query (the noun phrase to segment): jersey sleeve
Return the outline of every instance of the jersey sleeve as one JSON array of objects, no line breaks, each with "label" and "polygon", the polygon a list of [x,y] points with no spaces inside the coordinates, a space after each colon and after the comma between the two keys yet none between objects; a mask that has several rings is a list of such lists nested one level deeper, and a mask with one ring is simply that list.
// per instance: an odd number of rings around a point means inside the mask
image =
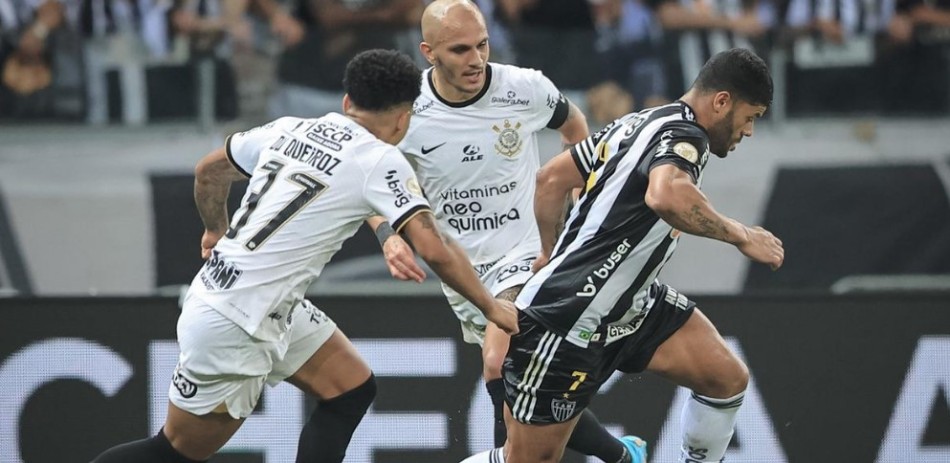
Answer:
[{"label": "jersey sleeve", "polygon": [[228,158],[232,164],[245,176],[250,177],[258,161],[260,153],[266,148],[266,144],[273,138],[276,127],[292,118],[281,118],[266,124],[241,132],[237,132],[228,136],[225,142],[225,147]]},{"label": "jersey sleeve", "polygon": [[590,136],[574,145],[570,150],[571,155],[579,171],[585,179],[596,167],[597,156],[596,149],[601,140],[619,124],[619,120],[616,120],[609,124],[599,131],[590,135]]},{"label": "jersey sleeve", "polygon": [[672,164],[685,171],[689,174],[694,183],[698,182],[699,176],[708,159],[709,147],[708,135],[702,129],[693,124],[682,122],[675,122],[668,125],[658,132],[657,141],[651,145],[656,146],[649,164],[649,169],[666,164]]},{"label": "jersey sleeve", "polygon": [[419,184],[413,171],[408,162],[396,148],[391,148],[383,155],[381,159],[369,174],[364,187],[364,197],[374,211],[388,220],[393,228],[398,232],[413,217],[421,212],[430,211],[430,205],[424,197]]},{"label": "jersey sleeve", "polygon": [[558,129],[563,125],[567,118],[569,110],[569,102],[551,80],[546,77],[541,71],[533,71],[529,74],[528,83],[533,93],[533,100],[538,103],[533,105],[537,129],[545,128]]}]

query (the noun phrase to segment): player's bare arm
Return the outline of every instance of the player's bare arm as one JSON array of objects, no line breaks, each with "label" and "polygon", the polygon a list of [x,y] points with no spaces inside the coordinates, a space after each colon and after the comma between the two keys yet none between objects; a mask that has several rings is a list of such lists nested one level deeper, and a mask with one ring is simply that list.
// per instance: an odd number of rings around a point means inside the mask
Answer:
[{"label": "player's bare arm", "polygon": [[463,249],[453,240],[439,230],[434,218],[430,212],[423,212],[412,218],[404,227],[404,231],[415,247],[420,256],[426,261],[445,283],[471,302],[483,312],[487,319],[509,334],[514,334],[518,332],[516,309],[510,302],[496,300],[481,283]]},{"label": "player's bare arm", "polygon": [[574,103],[568,102],[568,115],[562,126],[558,130],[561,134],[562,142],[569,146],[577,143],[586,138],[589,134],[589,129],[586,118],[582,111]]},{"label": "player's bare arm", "polygon": [[227,200],[232,183],[246,178],[228,159],[225,147],[223,146],[214,150],[201,159],[198,163],[195,170],[195,185],[194,193],[197,209],[205,227],[205,231],[201,243],[202,258],[209,258],[211,250],[227,230],[228,224]]},{"label": "player's bare arm", "polygon": [[754,261],[770,265],[774,269],[780,268],[784,259],[784,250],[779,239],[761,227],[749,227],[717,212],[707,198],[693,182],[692,178],[683,170],[671,164],[665,164],[651,169],[648,188],[645,198],[646,204],[666,222],[680,231],[733,244],[745,255]]},{"label": "player's bare arm", "polygon": [[563,221],[565,202],[573,190],[584,186],[584,180],[572,158],[570,151],[564,151],[547,162],[539,171],[537,175],[534,208],[542,245],[541,254],[534,264],[535,271],[546,264],[556,242],[560,226]]},{"label": "player's bare arm", "polygon": [[421,283],[425,280],[426,275],[424,270],[417,263],[413,250],[382,216],[373,216],[366,221],[377,237],[382,249],[386,263],[393,277],[399,280],[407,281],[411,280]]}]

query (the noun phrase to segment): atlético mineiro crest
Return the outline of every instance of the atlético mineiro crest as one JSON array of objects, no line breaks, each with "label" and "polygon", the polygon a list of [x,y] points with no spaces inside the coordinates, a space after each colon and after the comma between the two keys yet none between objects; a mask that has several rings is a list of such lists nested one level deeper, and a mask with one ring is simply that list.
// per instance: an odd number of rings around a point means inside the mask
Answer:
[{"label": "atl\u00e9tico mineiro crest", "polygon": [[522,125],[519,121],[513,126],[510,121],[506,119],[503,124],[503,128],[499,128],[497,125],[493,125],[492,129],[499,134],[498,139],[494,146],[498,154],[508,157],[514,157],[521,150],[523,142],[518,131]]},{"label": "atl\u00e9tico mineiro crest", "polygon": [[551,403],[552,415],[557,422],[563,422],[571,418],[576,407],[576,402],[560,398],[554,398]]}]

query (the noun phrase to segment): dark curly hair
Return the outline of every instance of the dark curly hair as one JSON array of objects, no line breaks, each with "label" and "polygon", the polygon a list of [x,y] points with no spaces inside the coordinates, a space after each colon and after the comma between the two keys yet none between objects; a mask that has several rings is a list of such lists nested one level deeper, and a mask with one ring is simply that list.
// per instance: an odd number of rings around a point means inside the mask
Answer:
[{"label": "dark curly hair", "polygon": [[746,102],[754,105],[771,106],[773,94],[773,82],[766,63],[752,52],[746,49],[736,48],[715,54],[704,64],[692,86],[703,93],[725,91]]},{"label": "dark curly hair", "polygon": [[392,50],[374,49],[361,52],[350,60],[345,69],[343,85],[345,91],[354,105],[362,109],[373,111],[385,111],[401,104],[412,104],[420,93],[421,71],[406,54]]}]

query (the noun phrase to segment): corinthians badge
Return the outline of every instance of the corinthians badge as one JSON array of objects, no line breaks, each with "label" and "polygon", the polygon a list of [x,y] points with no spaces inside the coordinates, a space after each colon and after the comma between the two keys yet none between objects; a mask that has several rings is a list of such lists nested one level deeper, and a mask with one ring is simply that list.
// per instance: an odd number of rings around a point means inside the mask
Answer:
[{"label": "corinthians badge", "polygon": [[521,127],[521,123],[517,122],[513,127],[510,121],[506,119],[503,124],[503,128],[499,128],[497,125],[493,125],[492,129],[499,134],[498,139],[494,146],[498,154],[508,157],[513,157],[519,153],[522,147],[522,140],[518,131]]}]

